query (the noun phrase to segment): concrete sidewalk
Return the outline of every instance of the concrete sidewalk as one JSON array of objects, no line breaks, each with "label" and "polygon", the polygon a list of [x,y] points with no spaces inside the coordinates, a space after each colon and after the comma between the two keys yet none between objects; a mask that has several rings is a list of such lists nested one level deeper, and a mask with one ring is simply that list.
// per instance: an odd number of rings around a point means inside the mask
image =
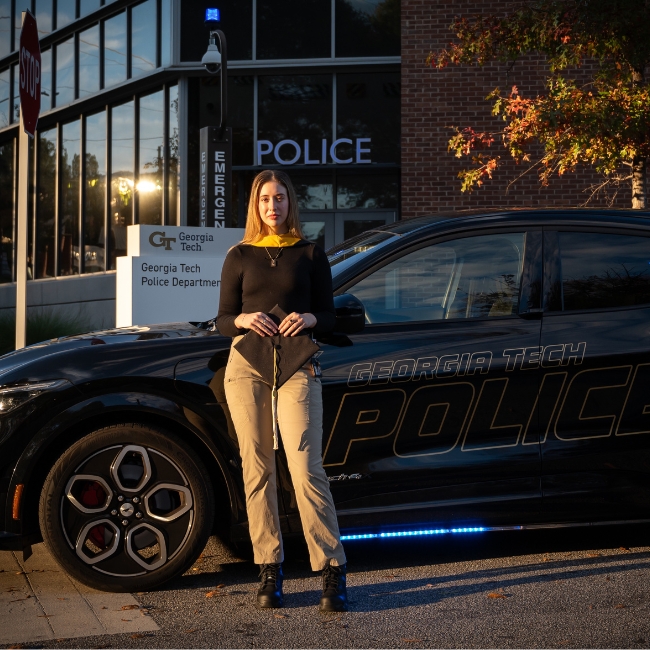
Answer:
[{"label": "concrete sidewalk", "polygon": [[99,635],[153,631],[159,629],[155,622],[130,594],[119,594],[102,592],[86,587],[69,577],[55,562],[42,543],[33,547],[34,554],[24,563],[21,554],[7,551],[0,552],[0,644],[20,643]]}]

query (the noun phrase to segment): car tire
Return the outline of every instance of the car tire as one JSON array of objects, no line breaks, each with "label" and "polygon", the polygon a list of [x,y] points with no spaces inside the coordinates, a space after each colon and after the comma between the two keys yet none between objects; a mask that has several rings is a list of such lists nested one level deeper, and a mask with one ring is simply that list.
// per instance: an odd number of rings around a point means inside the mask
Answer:
[{"label": "car tire", "polygon": [[46,546],[63,569],[85,585],[105,591],[124,592],[150,590],[183,573],[194,563],[206,545],[214,521],[214,495],[205,467],[196,453],[178,437],[155,426],[127,423],[96,430],[75,443],[58,459],[47,477],[41,493],[39,513],[41,530]]}]

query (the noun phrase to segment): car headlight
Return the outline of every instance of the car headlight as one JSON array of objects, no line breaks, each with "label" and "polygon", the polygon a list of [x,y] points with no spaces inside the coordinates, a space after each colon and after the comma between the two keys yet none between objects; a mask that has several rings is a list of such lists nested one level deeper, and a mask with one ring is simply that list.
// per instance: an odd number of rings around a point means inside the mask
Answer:
[{"label": "car headlight", "polygon": [[0,416],[12,411],[17,408],[46,391],[58,389],[66,385],[70,385],[67,380],[50,380],[52,381],[37,382],[16,386],[0,388]]}]

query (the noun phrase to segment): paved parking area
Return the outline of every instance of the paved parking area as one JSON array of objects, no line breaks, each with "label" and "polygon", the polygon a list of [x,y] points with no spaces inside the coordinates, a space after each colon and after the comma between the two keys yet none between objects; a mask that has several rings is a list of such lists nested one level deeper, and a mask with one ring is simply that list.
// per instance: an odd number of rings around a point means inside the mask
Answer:
[{"label": "paved parking area", "polygon": [[[95,621],[92,636],[61,637],[54,625],[56,614],[39,622],[46,635],[23,646],[74,648],[142,647],[315,648],[528,647],[583,648],[649,647],[650,643],[650,527],[649,526],[479,534],[475,536],[347,544],[351,611],[341,615],[321,615],[316,608],[320,593],[320,578],[309,570],[304,544],[292,542],[288,545],[285,572],[286,608],[260,612],[253,605],[257,585],[255,565],[232,554],[213,537],[194,568],[156,592],[136,593],[134,597],[91,593],[110,604],[97,605],[78,584],[75,588],[105,630],[101,633]],[[126,603],[138,603],[140,610],[121,610]],[[63,608],[68,614],[80,601]],[[32,580],[35,572],[19,578]],[[35,600],[46,603],[44,594]],[[120,631],[119,625],[134,626]]]},{"label": "paved parking area", "polygon": [[57,639],[155,631],[159,629],[153,619],[145,613],[131,594],[112,594],[96,591],[78,583],[66,575],[54,561],[41,543],[33,547],[34,553],[27,561],[23,562],[22,553],[0,552],[0,644],[14,644],[19,643],[48,645]]}]

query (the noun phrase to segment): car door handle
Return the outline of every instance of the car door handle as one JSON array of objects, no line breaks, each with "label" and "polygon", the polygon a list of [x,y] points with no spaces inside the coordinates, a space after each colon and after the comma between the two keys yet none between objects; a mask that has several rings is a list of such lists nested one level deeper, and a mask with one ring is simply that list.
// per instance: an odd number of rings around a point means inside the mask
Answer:
[{"label": "car door handle", "polygon": [[529,320],[541,319],[543,315],[543,310],[540,308],[535,308],[529,310],[525,312],[519,312],[519,317],[524,319]]}]

